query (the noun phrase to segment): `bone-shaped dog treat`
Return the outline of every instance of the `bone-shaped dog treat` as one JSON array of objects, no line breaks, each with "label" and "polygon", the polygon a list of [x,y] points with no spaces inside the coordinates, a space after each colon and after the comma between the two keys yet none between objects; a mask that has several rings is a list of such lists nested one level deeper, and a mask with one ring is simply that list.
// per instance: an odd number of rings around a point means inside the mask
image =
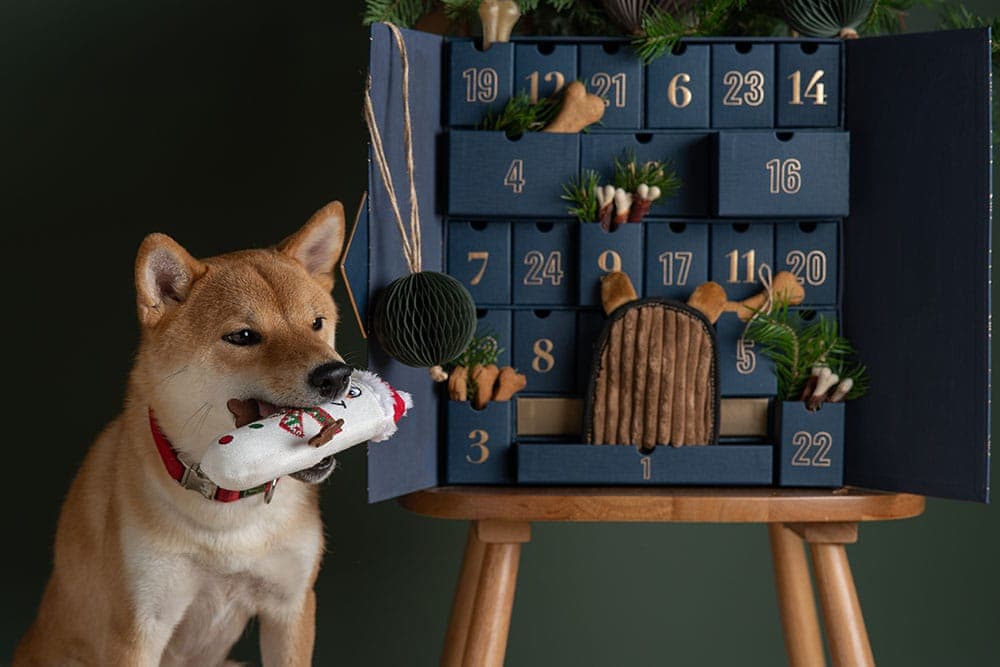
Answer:
[{"label": "bone-shaped dog treat", "polygon": [[[774,275],[772,282],[772,292],[774,300],[785,300],[790,305],[797,305],[803,302],[805,295],[805,290],[793,273],[782,271]],[[727,302],[724,312],[736,312],[740,321],[747,321],[751,319],[755,312],[763,308],[767,302],[768,294],[765,290],[740,302]]]},{"label": "bone-shaped dog treat", "polygon": [[202,472],[213,482],[221,487],[234,490],[249,489],[279,477],[309,468],[330,456],[366,441],[380,442],[392,436],[397,430],[397,422],[413,404],[408,393],[396,391],[374,374],[366,371],[353,371],[349,390],[342,398],[311,407],[279,411],[265,418],[249,422],[217,438],[207,449],[199,465]]},{"label": "bone-shaped dog treat", "polygon": [[514,368],[507,366],[501,369],[498,377],[496,390],[491,400],[497,402],[502,402],[510,400],[514,394],[523,389],[527,384],[527,379],[525,375],[517,372]]},{"label": "bone-shaped dog treat", "polygon": [[492,43],[503,42],[508,42],[511,34],[521,14],[518,4],[515,0],[483,0],[480,4],[478,10],[482,25],[483,33],[483,49],[489,49]]},{"label": "bone-shaped dog treat", "polygon": [[576,133],[580,132],[592,124],[600,121],[604,114],[606,105],[604,100],[599,96],[587,92],[585,86],[580,81],[573,81],[564,90],[560,109],[556,117],[542,131],[553,133]]},{"label": "bone-shaped dog treat", "polygon": [[687,304],[703,313],[711,324],[715,324],[723,312],[728,301],[724,288],[716,282],[708,281],[698,286],[688,299]]}]

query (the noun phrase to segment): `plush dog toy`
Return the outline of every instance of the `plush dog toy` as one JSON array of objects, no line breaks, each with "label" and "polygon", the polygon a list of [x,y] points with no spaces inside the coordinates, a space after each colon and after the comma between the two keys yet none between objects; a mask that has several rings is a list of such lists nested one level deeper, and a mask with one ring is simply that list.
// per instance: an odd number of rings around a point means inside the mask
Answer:
[{"label": "plush dog toy", "polygon": [[[249,489],[285,475],[314,466],[323,459],[366,441],[379,442],[386,440],[396,432],[398,421],[412,405],[411,395],[404,392],[398,392],[372,372],[355,370],[352,375],[350,387],[342,398],[313,407],[284,410],[245,424],[216,438],[199,463],[201,471],[217,485],[234,490]],[[238,405],[229,407],[238,413]]]}]

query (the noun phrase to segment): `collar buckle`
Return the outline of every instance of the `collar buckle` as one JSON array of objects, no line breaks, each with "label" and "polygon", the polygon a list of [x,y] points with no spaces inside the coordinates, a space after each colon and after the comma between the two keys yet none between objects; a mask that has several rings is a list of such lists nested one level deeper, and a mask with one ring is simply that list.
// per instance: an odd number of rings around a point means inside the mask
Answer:
[{"label": "collar buckle", "polygon": [[218,490],[218,486],[209,479],[200,469],[198,465],[192,466],[181,457],[178,452],[177,457],[184,469],[183,475],[179,481],[183,488],[196,491],[208,499],[214,499]]}]

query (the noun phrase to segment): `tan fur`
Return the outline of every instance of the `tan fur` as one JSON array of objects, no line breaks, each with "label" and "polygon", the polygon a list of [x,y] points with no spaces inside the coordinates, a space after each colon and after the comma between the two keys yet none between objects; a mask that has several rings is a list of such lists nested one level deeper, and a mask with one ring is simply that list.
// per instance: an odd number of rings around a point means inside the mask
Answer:
[{"label": "tan fur", "polygon": [[[175,448],[196,462],[215,435],[234,427],[225,403],[232,398],[260,398],[281,405],[312,405],[319,401],[306,381],[310,369],[339,357],[333,343],[338,314],[329,293],[343,241],[344,219],[342,206],[336,201],[318,212],[301,230],[274,249],[244,251],[197,261],[169,237],[155,233],[144,240],[136,260],[137,307],[143,331],[122,414],[108,425],[89,452],[65,500],[56,532],[54,566],[35,621],[15,651],[14,665],[222,665],[251,616],[259,616],[263,665],[309,665],[312,657],[315,605],[313,588],[324,546],[316,487],[283,477],[269,505],[260,494],[230,503],[214,502],[183,488],[166,474],[150,433],[146,412],[151,407]],[[252,327],[263,334],[262,344],[243,348],[222,341],[222,335]],[[311,327],[316,317],[326,318],[319,332]]]}]

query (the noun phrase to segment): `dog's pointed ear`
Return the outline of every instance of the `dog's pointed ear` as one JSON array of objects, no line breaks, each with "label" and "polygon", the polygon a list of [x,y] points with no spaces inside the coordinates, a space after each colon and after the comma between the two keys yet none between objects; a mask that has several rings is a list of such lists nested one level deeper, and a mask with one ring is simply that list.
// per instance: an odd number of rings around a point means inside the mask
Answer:
[{"label": "dog's pointed ear", "polygon": [[194,282],[205,274],[207,269],[206,265],[194,258],[180,245],[167,235],[156,233],[148,235],[143,241],[137,255],[135,267],[135,277],[138,313],[141,324],[147,327],[155,326],[169,309],[185,301]]},{"label": "dog's pointed ear", "polygon": [[334,271],[341,254],[345,235],[345,219],[343,205],[338,201],[333,201],[317,211],[301,229],[278,244],[277,250],[294,259],[302,265],[313,278],[328,291],[332,289],[334,282]]}]

